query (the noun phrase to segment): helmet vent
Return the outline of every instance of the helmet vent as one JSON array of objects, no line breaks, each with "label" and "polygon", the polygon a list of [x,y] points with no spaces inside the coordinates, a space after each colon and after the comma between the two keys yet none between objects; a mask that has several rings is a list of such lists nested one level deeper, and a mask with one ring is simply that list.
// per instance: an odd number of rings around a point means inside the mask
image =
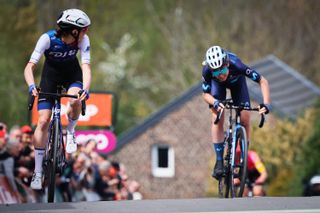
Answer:
[{"label": "helmet vent", "polygon": [[206,62],[212,69],[216,69],[221,67],[221,66],[225,64],[228,59],[228,56],[226,52],[219,46],[213,46],[209,48],[206,53]]}]

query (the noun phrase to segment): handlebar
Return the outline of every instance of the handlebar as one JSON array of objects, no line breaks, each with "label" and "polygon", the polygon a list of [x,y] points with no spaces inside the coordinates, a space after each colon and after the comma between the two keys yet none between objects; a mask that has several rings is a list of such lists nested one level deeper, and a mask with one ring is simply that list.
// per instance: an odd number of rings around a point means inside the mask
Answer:
[{"label": "handlebar", "polygon": [[[86,104],[85,100],[82,100],[81,103],[81,115],[84,116],[86,111]],[[79,96],[81,96],[84,91],[82,90],[79,91]]]},{"label": "handlebar", "polygon": [[[259,111],[259,109],[258,107],[254,108],[243,106],[237,106],[233,104],[232,99],[227,99],[221,102],[223,103],[221,104],[225,105],[225,108],[224,108],[219,111],[218,112],[217,116],[214,122],[214,124],[217,124],[220,120],[223,113],[224,109],[233,109],[241,111],[243,110],[252,111]],[[265,118],[265,114],[260,114],[261,116],[259,124],[259,128],[262,128],[264,124]]]},{"label": "handlebar", "polygon": [[[78,95],[62,94],[58,93],[54,93],[40,92],[40,89],[38,88],[36,89],[39,91],[39,95],[42,95],[52,97],[56,99],[61,99],[59,98],[65,97],[77,99],[78,97]],[[34,104],[35,96],[34,96],[30,94],[29,93],[28,110],[31,111],[32,109]],[[86,105],[85,100],[82,100],[81,103],[81,113],[84,117],[86,109]],[[79,95],[83,94],[81,93],[83,92],[79,91]]]}]

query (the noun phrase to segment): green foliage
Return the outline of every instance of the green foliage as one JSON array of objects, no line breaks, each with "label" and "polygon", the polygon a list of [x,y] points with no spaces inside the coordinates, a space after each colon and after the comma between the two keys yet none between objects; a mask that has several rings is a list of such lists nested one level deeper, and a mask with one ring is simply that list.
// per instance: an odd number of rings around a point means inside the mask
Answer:
[{"label": "green foliage", "polygon": [[[119,120],[118,124],[127,123],[120,127],[116,131],[121,132],[137,123],[169,101],[182,93],[192,85],[200,81],[201,74],[201,62],[205,51],[208,46],[214,44],[219,44],[235,52],[246,62],[254,61],[272,52],[298,70],[303,70],[305,75],[319,84],[320,80],[316,72],[320,64],[314,57],[319,54],[320,49],[317,40],[319,36],[319,30],[311,26],[317,26],[317,12],[320,8],[320,4],[315,0],[305,1],[293,0],[289,3],[272,0],[267,3],[261,0],[222,2],[218,0],[211,1],[201,0],[180,1],[127,0],[119,1],[113,0],[101,1],[97,0],[89,1],[68,1],[64,0],[46,1],[24,0],[26,1],[6,1],[2,4],[0,24],[4,32],[0,35],[2,48],[0,54],[3,61],[0,66],[2,71],[1,82],[4,88],[12,87],[6,85],[8,79],[19,87],[14,97],[21,96],[14,104],[10,99],[0,109],[2,120],[11,123],[22,122],[25,115],[22,105],[27,102],[21,98],[26,90],[22,74],[23,69],[41,33],[53,28],[58,13],[67,8],[77,7],[86,11],[92,19],[92,25],[89,32],[92,48],[92,59],[93,77],[92,90],[104,89],[111,90],[121,95],[119,113],[124,115],[125,120]],[[112,50],[119,48],[119,41],[129,34],[134,42],[129,48],[131,56],[139,54],[139,60],[130,59],[124,71],[128,69],[135,69],[125,77],[137,76],[134,84],[145,85],[136,92],[122,91],[135,89],[135,87],[117,87],[105,82],[101,64],[110,61],[107,57],[111,54],[105,51],[106,44]],[[139,110],[128,110],[131,106],[122,103],[125,101],[133,105],[140,102],[146,104],[136,104],[145,108],[144,113]],[[10,109],[11,113],[6,109],[8,105],[18,106]],[[12,114],[21,114],[22,118],[12,117]],[[41,66],[38,66],[37,76],[41,73]],[[1,88],[1,95],[6,95]],[[126,97],[123,93],[131,94]]]},{"label": "green foliage", "polygon": [[[274,120],[271,118],[267,125],[261,129],[254,127],[252,133],[252,139],[251,147],[259,152],[267,167],[269,175],[269,181],[268,194],[271,195],[278,196],[291,194],[292,195],[301,195],[301,193],[302,188],[301,184],[296,181],[293,185],[289,182],[292,178],[300,180],[305,177],[304,170],[305,170],[306,162],[312,162],[318,157],[312,153],[307,153],[310,158],[306,161],[305,155],[301,156],[301,150],[305,149],[309,150],[310,137],[316,129],[314,128],[314,124],[318,118],[315,115],[315,109],[310,109],[305,112],[303,116],[294,121],[284,120]],[[315,151],[314,146],[312,146],[312,151]]]},{"label": "green foliage", "polygon": [[310,179],[313,175],[320,174],[320,161],[319,157],[320,143],[320,102],[319,100],[314,111],[313,109],[312,116],[314,117],[314,121],[312,123],[311,130],[311,134],[307,135],[307,140],[303,145],[294,162],[295,165],[293,169],[294,176],[289,182],[290,190],[287,192],[291,195],[301,195],[303,191],[304,186]]},{"label": "green foliage", "polygon": [[[136,40],[129,34],[125,34],[120,40],[119,44],[114,51],[106,42],[102,44],[106,54],[106,59],[103,61],[97,64],[97,74],[94,78],[94,81],[99,82],[97,89],[102,90],[107,90],[118,91],[117,93],[121,100],[119,108],[123,112],[119,116],[117,131],[122,130],[129,126],[133,125],[134,117],[146,117],[151,111],[148,105],[148,101],[144,101],[143,99],[133,101],[131,97],[135,97],[138,92],[141,98],[143,96],[145,91],[151,86],[149,81],[145,76],[138,74],[137,65],[141,59],[141,53],[131,51],[132,46],[135,44]],[[132,117],[129,120],[128,117]]]},{"label": "green foliage", "polygon": [[[2,32],[0,36],[0,85],[0,94],[2,98],[0,106],[0,121],[6,122],[9,127],[15,124],[23,124],[27,122],[27,86],[24,81],[23,72],[25,65],[28,61],[38,39],[42,33],[55,27],[55,21],[59,12],[67,8],[77,7],[87,12],[92,20],[89,35],[92,48],[92,60],[93,80],[91,90],[111,90],[120,96],[116,132],[119,134],[140,122],[153,112],[201,80],[201,64],[206,49],[213,44],[221,45],[240,56],[245,63],[252,62],[270,54],[274,54],[292,67],[302,72],[308,78],[320,86],[320,76],[318,70],[320,62],[317,58],[320,53],[320,29],[318,25],[320,2],[316,0],[265,1],[261,0],[240,0],[236,1],[206,0],[134,0],[104,0],[79,0],[75,1],[59,0],[38,1],[34,0],[10,0],[2,1],[0,9],[0,25]],[[317,171],[319,162],[315,156],[319,147],[319,121],[315,122],[314,112],[310,110],[296,121],[275,121],[271,119],[272,124],[261,130],[253,129],[252,146],[260,152],[267,165],[270,176],[269,192],[275,195],[290,193],[298,195],[302,187],[302,180],[309,177]],[[291,184],[300,185],[295,192],[287,180],[288,176],[296,177]],[[41,70],[41,62],[36,70],[36,78],[38,83]],[[304,164],[304,159],[308,159],[308,164]]]},{"label": "green foliage", "polygon": [[14,124],[21,123],[23,124],[27,122],[27,90],[23,75],[23,71],[27,55],[31,53],[32,47],[28,41],[31,41],[35,39],[34,35],[36,23],[36,18],[32,15],[36,6],[31,3],[27,3],[23,4],[19,1],[13,1],[0,7],[0,13],[2,17],[0,20],[0,26],[3,32],[6,32],[0,34],[0,46],[2,47],[0,51],[0,68],[1,72],[0,83],[0,95],[2,98],[0,108],[0,120],[5,122],[10,126]]}]

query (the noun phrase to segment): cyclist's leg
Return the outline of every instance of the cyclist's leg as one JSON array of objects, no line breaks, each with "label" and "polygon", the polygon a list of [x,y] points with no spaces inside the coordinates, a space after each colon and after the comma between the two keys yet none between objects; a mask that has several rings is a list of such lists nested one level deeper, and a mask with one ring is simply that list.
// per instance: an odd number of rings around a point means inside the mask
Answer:
[{"label": "cyclist's leg", "polygon": [[264,187],[262,184],[255,184],[253,187],[253,196],[257,197],[261,196],[265,196],[265,192]]},{"label": "cyclist's leg", "polygon": [[[248,106],[249,108],[250,104],[250,99],[248,89],[246,82],[246,80],[244,76],[240,76],[238,80],[235,82],[230,84],[230,89],[232,97],[233,100],[236,105]],[[250,141],[250,112],[248,111],[242,111],[241,114],[241,123],[245,128],[246,130],[247,140]]]},{"label": "cyclist's leg", "polygon": [[[77,99],[70,98],[69,101],[69,103],[67,111],[68,118],[74,120],[78,120],[79,116],[81,112],[81,102]],[[82,83],[78,82],[74,82],[76,83],[71,84],[68,90],[68,94],[75,95],[77,95],[82,88]],[[69,129],[72,130],[72,128]]]},{"label": "cyclist's leg", "polygon": [[[64,76],[65,78],[65,82],[64,84],[68,90],[67,93],[71,95],[78,95],[79,92],[83,87],[82,71],[80,66],[78,60],[75,60],[70,63],[70,65],[66,68],[66,72]],[[69,123],[67,127],[67,132],[74,134],[73,133],[78,119],[81,112],[81,102],[77,99],[71,99],[70,97],[67,112]]]},{"label": "cyclist's leg", "polygon": [[[63,78],[62,85],[67,89],[67,93],[71,95],[78,95],[78,93],[83,87],[82,71],[78,61],[79,60],[75,59],[67,63],[61,71],[63,71],[61,81]],[[67,131],[71,133],[73,133],[79,117],[81,110],[81,103],[79,100],[70,98],[69,103],[67,109],[67,114],[69,121],[69,123],[67,127]]]},{"label": "cyclist's leg", "polygon": [[[39,116],[37,126],[34,133],[34,147],[36,151],[39,150],[43,150],[43,152],[44,152],[48,136],[48,129],[50,121],[51,115],[51,111],[52,110],[46,109],[38,111]],[[35,172],[42,172],[42,162],[43,154],[42,152],[35,156]]]},{"label": "cyclist's leg", "polygon": [[248,143],[250,140],[250,112],[248,111],[242,111],[241,114],[241,124],[245,127],[247,138]]},{"label": "cyclist's leg", "polygon": [[[42,174],[43,170],[42,165],[44,154],[45,153],[46,143],[48,139],[48,129],[50,122],[52,111],[53,102],[54,100],[45,96],[39,95],[38,100],[38,120],[36,128],[34,133],[34,137],[35,159],[35,168],[31,184],[31,188],[36,189],[42,189]],[[47,74],[49,69],[48,65],[45,63],[40,84],[41,92],[55,92],[56,88],[56,84],[52,80],[48,78]]]},{"label": "cyclist's leg", "polygon": [[42,109],[44,110],[39,110],[39,116],[37,126],[35,130],[34,137],[35,160],[35,167],[33,176],[31,184],[31,188],[36,189],[42,189],[42,176],[43,170],[42,166],[45,150],[47,140],[48,136],[48,129],[50,121],[51,115],[51,110],[47,109]]},{"label": "cyclist's leg", "polygon": [[244,189],[242,197],[243,196],[244,197],[248,197],[249,195],[249,189],[247,185],[246,185]]},{"label": "cyclist's leg", "polygon": [[[66,152],[68,153],[72,153],[76,151],[77,149],[77,145],[75,140],[75,136],[74,134],[78,119],[81,112],[81,102],[77,99],[71,99],[70,97],[67,112],[68,119],[67,134],[67,139]],[[74,95],[78,94],[82,87],[82,83],[80,82],[76,82],[71,84],[68,90],[68,94]]]},{"label": "cyclist's leg", "polygon": [[[218,179],[223,173],[223,164],[224,142],[224,127],[223,129],[224,121],[224,115],[222,115],[220,121],[216,124],[214,124],[214,120],[215,120],[217,115],[217,111],[214,109],[212,105],[210,105],[211,110],[212,114],[211,131],[213,147],[216,154],[216,161],[212,174],[212,176]],[[226,98],[226,89],[223,84],[220,83],[215,81],[212,81],[211,90],[211,95],[216,99],[221,100],[225,100]]]}]

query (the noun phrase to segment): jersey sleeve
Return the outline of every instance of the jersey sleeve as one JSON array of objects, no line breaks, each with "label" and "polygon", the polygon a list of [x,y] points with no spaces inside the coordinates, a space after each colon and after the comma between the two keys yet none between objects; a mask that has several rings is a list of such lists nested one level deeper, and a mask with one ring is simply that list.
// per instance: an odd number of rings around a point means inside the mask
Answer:
[{"label": "jersey sleeve", "polygon": [[204,93],[211,93],[211,78],[209,68],[208,70],[207,66],[204,66],[202,70],[202,89]]},{"label": "jersey sleeve", "polygon": [[41,57],[45,51],[46,50],[50,48],[50,40],[49,35],[45,33],[45,34],[42,35],[37,42],[36,46],[33,52],[29,61],[35,64],[37,64],[39,61]]},{"label": "jersey sleeve", "polygon": [[84,35],[83,40],[80,42],[79,47],[81,58],[81,63],[84,64],[90,64],[90,41],[88,36],[86,35]]},{"label": "jersey sleeve", "polygon": [[259,83],[261,79],[261,75],[256,71],[248,67],[245,72],[246,72],[245,75],[252,80],[258,83]]},{"label": "jersey sleeve", "polygon": [[237,70],[241,72],[241,74],[242,74],[254,81],[258,83],[259,83],[261,79],[261,75],[256,71],[245,64],[236,56],[235,55],[231,55],[230,60],[231,63],[235,66]]}]

